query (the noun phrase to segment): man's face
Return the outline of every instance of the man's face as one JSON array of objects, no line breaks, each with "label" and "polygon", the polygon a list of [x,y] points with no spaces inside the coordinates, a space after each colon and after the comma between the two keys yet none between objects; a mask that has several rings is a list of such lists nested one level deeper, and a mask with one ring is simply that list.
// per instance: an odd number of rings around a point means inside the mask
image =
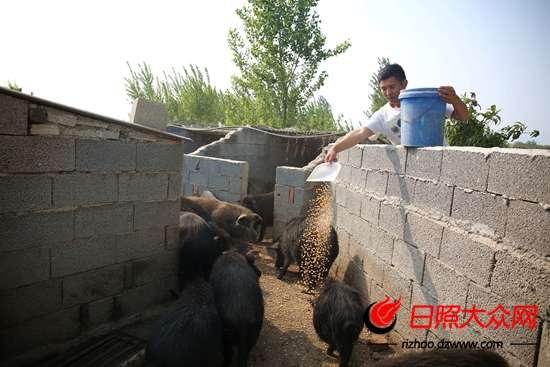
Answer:
[{"label": "man's face", "polygon": [[393,107],[400,107],[400,102],[398,98],[401,90],[406,88],[407,84],[406,78],[403,82],[398,81],[394,76],[390,77],[390,78],[383,80],[379,83],[380,89],[383,96],[390,104]]}]

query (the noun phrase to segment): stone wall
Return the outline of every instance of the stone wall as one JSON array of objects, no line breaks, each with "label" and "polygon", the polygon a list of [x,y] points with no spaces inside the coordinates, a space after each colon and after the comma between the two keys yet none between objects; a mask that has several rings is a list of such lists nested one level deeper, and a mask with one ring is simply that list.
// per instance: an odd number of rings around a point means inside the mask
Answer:
[{"label": "stone wall", "polygon": [[0,365],[17,366],[29,363],[54,353],[68,343],[75,343],[130,323],[153,312],[159,312],[170,298],[168,289],[177,287],[177,254],[179,211],[179,199],[182,189],[183,146],[182,138],[143,126],[101,118],[85,112],[0,88]]},{"label": "stone wall", "polygon": [[[550,292],[550,152],[545,150],[493,149],[448,147],[410,148],[381,145],[359,145],[339,154],[339,161],[343,166],[332,187],[335,200],[334,223],[339,237],[340,253],[331,271],[332,275],[356,287],[364,297],[365,305],[383,301],[388,294],[393,301],[401,297],[396,326],[388,336],[401,349],[404,341],[437,342],[443,339],[454,341],[502,342],[503,349],[496,349],[514,366],[550,366],[550,334],[549,330]],[[298,205],[307,203],[286,204],[288,187],[311,192],[315,187],[305,181],[312,167],[300,169],[280,167],[277,172],[277,186],[281,193],[281,203],[276,203],[275,212],[293,215],[302,211]],[[533,328],[516,322],[515,306],[537,306],[536,320]],[[459,306],[457,324],[443,323],[436,327],[436,307]],[[474,307],[485,311],[479,315],[480,324],[473,321],[461,328],[469,314]],[[428,311],[433,307],[433,318],[419,317],[419,311]],[[491,317],[493,310],[495,319],[505,321],[497,328]]]}]

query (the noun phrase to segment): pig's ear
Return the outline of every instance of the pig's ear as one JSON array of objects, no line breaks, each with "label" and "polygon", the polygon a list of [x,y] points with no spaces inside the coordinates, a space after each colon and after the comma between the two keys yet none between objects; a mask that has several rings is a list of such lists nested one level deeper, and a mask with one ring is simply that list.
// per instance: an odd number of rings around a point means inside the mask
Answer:
[{"label": "pig's ear", "polygon": [[258,214],[254,214],[254,222],[263,221],[263,220]]},{"label": "pig's ear", "polygon": [[238,225],[248,226],[248,219],[246,214],[241,214],[238,218],[236,222],[237,226]]}]

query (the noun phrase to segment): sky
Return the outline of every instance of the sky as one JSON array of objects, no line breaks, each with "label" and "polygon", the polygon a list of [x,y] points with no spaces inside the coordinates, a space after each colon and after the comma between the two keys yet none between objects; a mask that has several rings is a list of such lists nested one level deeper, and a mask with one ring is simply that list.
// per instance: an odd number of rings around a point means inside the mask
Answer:
[{"label": "sky", "polygon": [[[345,53],[327,60],[319,66],[330,75],[318,93],[328,100],[335,116],[341,114],[356,127],[367,122],[364,112],[370,105],[370,78],[378,69],[378,58],[384,57],[404,67],[409,82],[408,88],[435,87],[451,84],[459,94],[475,92],[483,111],[494,104],[501,111],[502,127],[520,121],[528,126],[527,131],[540,130],[540,136],[534,140],[540,145],[550,145],[549,101],[550,71],[549,67],[550,53],[550,0],[320,0],[315,10],[319,14],[321,31],[327,38],[326,47],[331,48],[348,39],[352,46]],[[129,64],[135,72],[144,63],[150,66],[155,76],[162,77],[162,73],[180,72],[192,65],[208,69],[211,84],[220,90],[230,89],[230,77],[239,73],[233,62],[227,39],[229,28],[241,29],[243,23],[234,10],[247,4],[247,0],[157,0],[153,2],[118,0],[85,2],[70,0],[23,0],[6,2],[1,5],[3,35],[1,43],[0,70],[0,86],[15,81],[26,93],[69,106],[118,119],[128,121],[132,105],[126,94],[124,78],[130,76]],[[527,133],[517,141],[532,140]]]}]

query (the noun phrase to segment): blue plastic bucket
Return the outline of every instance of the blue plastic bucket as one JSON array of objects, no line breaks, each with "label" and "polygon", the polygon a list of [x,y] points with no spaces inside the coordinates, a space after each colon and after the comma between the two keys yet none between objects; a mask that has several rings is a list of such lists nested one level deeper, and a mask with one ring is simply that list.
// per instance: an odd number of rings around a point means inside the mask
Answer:
[{"label": "blue plastic bucket", "polygon": [[401,144],[405,146],[415,147],[436,146],[443,146],[446,106],[446,102],[440,99],[438,93],[438,88],[417,88],[415,89],[405,89],[400,91],[399,99],[401,103]]}]

